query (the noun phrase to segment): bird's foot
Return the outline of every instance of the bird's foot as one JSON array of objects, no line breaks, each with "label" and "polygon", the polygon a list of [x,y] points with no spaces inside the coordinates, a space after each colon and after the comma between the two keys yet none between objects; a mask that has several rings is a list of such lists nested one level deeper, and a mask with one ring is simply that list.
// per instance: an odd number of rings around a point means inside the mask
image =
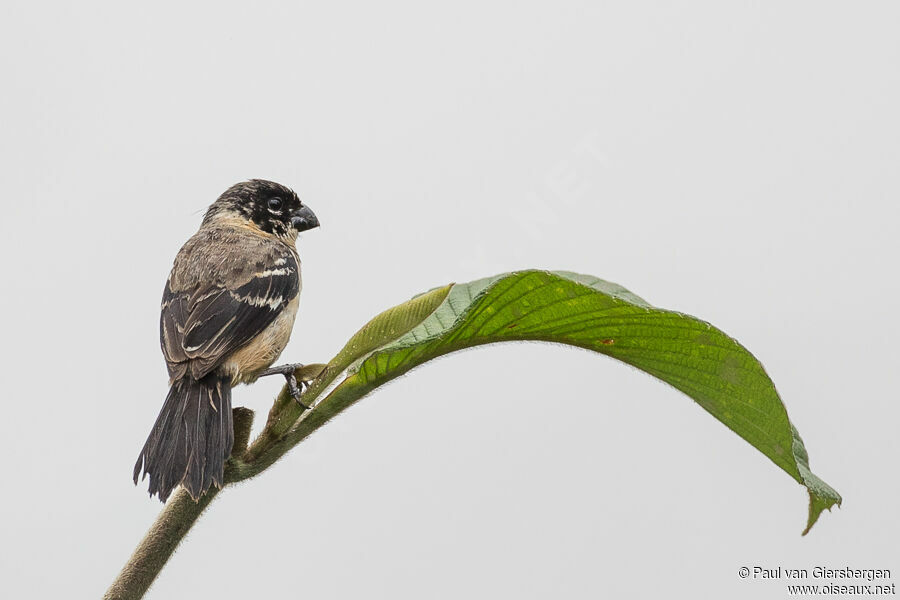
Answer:
[{"label": "bird's foot", "polygon": [[259,375],[260,377],[279,374],[284,376],[291,395],[297,403],[308,411],[311,407],[301,401],[302,390],[303,386],[309,387],[309,383],[304,381],[297,382],[296,374],[296,370],[301,368],[305,365],[298,363],[274,366],[264,371]]}]

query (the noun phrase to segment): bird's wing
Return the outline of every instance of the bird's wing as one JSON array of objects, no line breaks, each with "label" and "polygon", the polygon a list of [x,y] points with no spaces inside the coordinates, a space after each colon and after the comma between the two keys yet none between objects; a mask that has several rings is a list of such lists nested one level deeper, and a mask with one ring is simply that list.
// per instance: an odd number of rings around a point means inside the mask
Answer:
[{"label": "bird's wing", "polygon": [[293,252],[279,242],[229,233],[224,239],[221,235],[212,240],[195,242],[193,237],[179,254],[163,295],[160,326],[161,345],[173,378],[182,375],[189,369],[194,377],[201,378],[221,364],[231,353],[246,344],[270,325],[289,302],[299,293],[300,281],[299,264]]}]

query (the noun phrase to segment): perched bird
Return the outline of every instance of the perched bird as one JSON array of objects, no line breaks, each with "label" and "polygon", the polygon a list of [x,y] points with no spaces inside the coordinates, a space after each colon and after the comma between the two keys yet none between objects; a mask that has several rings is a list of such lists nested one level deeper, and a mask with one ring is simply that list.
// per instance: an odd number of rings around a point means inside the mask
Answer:
[{"label": "perched bird", "polygon": [[249,383],[264,375],[281,374],[287,378],[292,393],[299,400],[299,390],[294,374],[295,364],[269,368],[288,343],[296,315],[301,287],[300,262],[295,244],[298,233],[319,226],[318,219],[291,189],[270,181],[253,180],[233,185],[210,206],[197,233],[186,242],[177,255],[162,297],[159,339],[168,368],[170,388],[161,411],[135,465],[133,476],[136,485],[141,471],[150,476],[149,491],[164,502],[174,488],[181,484],[195,501],[212,486],[223,486],[224,461],[230,456],[234,438],[230,389],[239,383]]}]

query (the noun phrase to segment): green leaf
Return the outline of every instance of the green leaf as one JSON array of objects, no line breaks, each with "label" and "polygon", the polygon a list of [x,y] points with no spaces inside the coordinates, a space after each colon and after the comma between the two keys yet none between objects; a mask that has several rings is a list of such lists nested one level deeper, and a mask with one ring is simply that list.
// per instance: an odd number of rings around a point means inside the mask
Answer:
[{"label": "green leaf", "polygon": [[[319,365],[308,365],[317,367],[318,374],[304,397],[315,399],[353,362],[402,336],[421,323],[440,306],[451,290],[452,284],[430,290],[417,296],[405,303],[386,310],[372,319],[354,335],[324,369],[318,369]],[[285,386],[270,412],[267,424],[262,436],[265,442],[282,437],[296,421],[302,412],[301,406],[294,401]],[[259,447],[251,449],[251,458],[255,457]],[[299,370],[296,375],[302,379],[302,374]]]},{"label": "green leaf", "polygon": [[377,387],[431,359],[458,350],[488,343],[529,340],[563,343],[591,350],[621,360],[681,390],[809,490],[810,501],[807,533],[823,510],[841,502],[840,494],[810,472],[806,450],[783,405],[773,384],[757,359],[733,339],[706,322],[681,313],[656,308],[620,286],[594,277],[567,272],[521,271],[438,289],[382,313],[356,334],[329,365],[330,381],[345,368],[348,376],[308,414],[304,415],[290,435],[298,440]]}]

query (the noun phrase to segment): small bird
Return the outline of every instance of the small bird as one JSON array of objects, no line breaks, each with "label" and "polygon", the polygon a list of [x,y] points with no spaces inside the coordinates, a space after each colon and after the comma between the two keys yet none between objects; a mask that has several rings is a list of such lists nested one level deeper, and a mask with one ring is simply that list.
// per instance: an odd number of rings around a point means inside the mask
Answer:
[{"label": "small bird", "polygon": [[293,373],[298,365],[271,366],[288,343],[297,312],[301,285],[300,262],[295,244],[298,233],[320,226],[316,216],[291,189],[270,181],[256,179],[230,186],[208,209],[198,231],[186,242],[177,255],[163,293],[160,323],[160,342],[168,370],[170,388],[161,411],[135,465],[133,476],[136,485],[142,469],[150,477],[149,492],[164,502],[175,487],[182,485],[195,501],[212,486],[222,487],[224,464],[231,453],[234,438],[230,388],[240,383],[249,383],[264,375],[284,374],[293,395],[299,401],[300,391]]}]

